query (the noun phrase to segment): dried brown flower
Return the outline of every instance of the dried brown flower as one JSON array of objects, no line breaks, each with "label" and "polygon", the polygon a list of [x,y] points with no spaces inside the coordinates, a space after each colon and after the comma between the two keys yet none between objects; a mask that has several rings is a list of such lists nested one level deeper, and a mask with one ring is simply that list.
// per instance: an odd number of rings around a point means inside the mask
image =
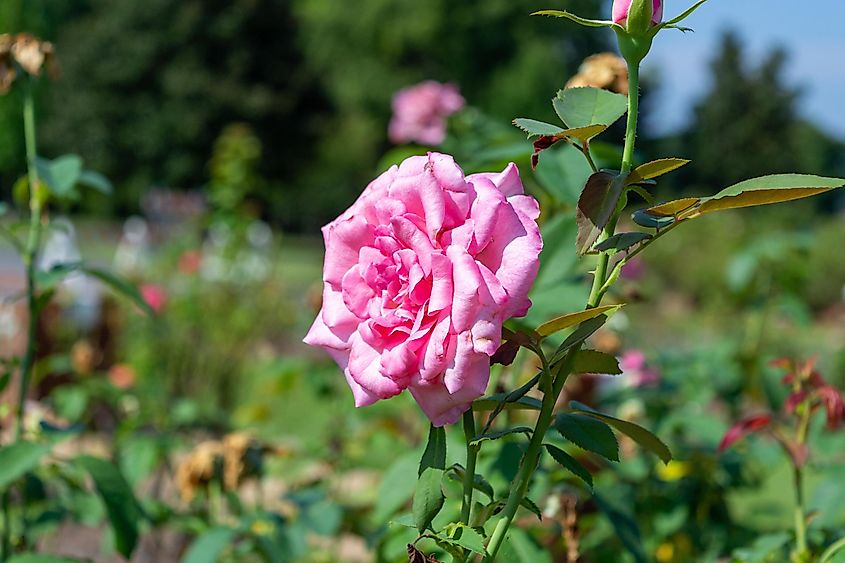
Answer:
[{"label": "dried brown flower", "polygon": [[39,76],[42,69],[46,68],[51,75],[55,74],[54,51],[53,44],[47,41],[43,41],[28,33],[21,33],[16,35],[4,34],[0,35],[0,95],[8,92],[18,75],[17,65],[26,73],[33,76]]},{"label": "dried brown flower", "polygon": [[627,94],[628,88],[628,77],[627,66],[624,59],[612,53],[599,53],[586,58],[581,65],[577,74],[571,78],[565,88],[584,87],[592,87],[604,89],[618,93]]},{"label": "dried brown flower", "polygon": [[236,432],[226,435],[220,440],[205,441],[197,445],[177,469],[176,482],[183,500],[190,501],[195,495],[198,489],[205,489],[213,480],[218,479],[224,490],[235,490],[249,478],[258,476],[262,474],[264,456],[269,452],[279,452],[244,432]]}]

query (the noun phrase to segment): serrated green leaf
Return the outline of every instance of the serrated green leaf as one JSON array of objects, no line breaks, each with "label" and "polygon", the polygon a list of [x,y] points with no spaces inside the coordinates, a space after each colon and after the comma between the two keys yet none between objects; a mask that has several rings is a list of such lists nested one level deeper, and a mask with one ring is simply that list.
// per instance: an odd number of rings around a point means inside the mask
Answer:
[{"label": "serrated green leaf", "polygon": [[593,487],[593,480],[592,476],[584,466],[573,457],[561,449],[551,444],[544,444],[544,446],[555,461],[581,480],[588,485],[591,490]]},{"label": "serrated green leaf", "polygon": [[680,168],[690,162],[689,160],[677,158],[666,158],[649,162],[639,166],[632,171],[627,180],[627,185],[635,184],[664,175]]},{"label": "serrated green leaf", "polygon": [[534,501],[527,497],[524,497],[520,502],[520,506],[525,508],[538,517],[538,519],[542,520],[542,512],[538,505]]},{"label": "serrated green leaf", "polygon": [[583,414],[563,413],[555,417],[554,427],[563,437],[581,448],[598,454],[611,461],[619,461],[618,450],[618,443],[610,427],[605,422]]},{"label": "serrated green leaf", "polygon": [[49,452],[52,445],[21,441],[16,443],[0,448],[0,490],[3,490],[18,479],[38,466],[41,458]]},{"label": "serrated green leaf", "polygon": [[621,28],[621,26],[610,20],[597,20],[584,18],[567,11],[555,10],[542,10],[530,14],[533,16],[543,16],[563,18],[568,19],[581,25],[589,27],[602,27]]},{"label": "serrated green leaf", "polygon": [[614,356],[594,350],[580,350],[576,356],[572,373],[579,374],[591,373],[594,374],[619,375],[622,373],[618,360]]},{"label": "serrated green leaf", "polygon": [[611,426],[631,438],[641,446],[658,456],[664,463],[668,464],[672,459],[672,454],[668,447],[654,434],[642,427],[631,422],[619,419],[599,412],[583,404],[573,400],[570,405],[575,411],[584,415],[593,417]]},{"label": "serrated green leaf", "polygon": [[616,210],[624,191],[624,177],[607,172],[601,171],[590,176],[579,198],[576,213],[576,221],[578,229],[576,240],[576,250],[579,255],[583,255],[591,250]]},{"label": "serrated green leaf", "polygon": [[426,468],[431,468],[445,470],[446,450],[446,440],[445,429],[442,427],[436,427],[432,424],[429,431],[426,447],[422,455],[418,471],[418,476],[422,475]]},{"label": "serrated green leaf", "polygon": [[226,548],[231,544],[237,533],[235,529],[220,526],[210,529],[202,534],[193,542],[185,555],[181,560],[181,563],[208,563],[218,561]]},{"label": "serrated green leaf", "polygon": [[579,88],[571,88],[559,91],[553,102],[555,111],[568,128],[580,128],[595,125],[601,125],[610,126],[626,113],[628,103],[627,96],[592,87],[583,87]]},{"label": "serrated green leaf", "polygon": [[565,128],[558,125],[555,125],[532,119],[526,118],[517,118],[513,120],[513,124],[520,129],[527,133],[529,137],[534,136],[554,136],[562,132]]},{"label": "serrated green leaf", "polygon": [[534,431],[529,427],[520,426],[486,433],[480,436],[471,442],[471,445],[477,445],[485,441],[489,441],[496,440],[515,433],[521,433],[529,435]]},{"label": "serrated green leaf", "polygon": [[129,560],[137,544],[139,532],[139,523],[142,517],[142,510],[129,485],[117,468],[111,462],[91,456],[85,455],[75,458],[75,463],[87,471],[93,480],[95,487],[105,506],[114,534],[117,551]]},{"label": "serrated green leaf", "polygon": [[475,553],[483,555],[486,553],[484,545],[484,537],[474,529],[462,523],[450,523],[444,527],[443,532],[438,537],[453,544]]},{"label": "serrated green leaf", "polygon": [[620,233],[612,236],[599,244],[595,245],[594,250],[601,252],[619,252],[624,251],[635,245],[652,238],[651,234],[639,232],[630,232],[628,233]]},{"label": "serrated green leaf", "polygon": [[433,520],[441,510],[445,499],[441,485],[444,470],[429,467],[423,471],[418,480],[416,489],[413,500],[412,512],[413,512],[415,524],[420,533],[424,533],[430,526]]},{"label": "serrated green leaf", "polygon": [[539,326],[536,331],[540,336],[545,337],[549,336],[555,333],[577,325],[601,315],[611,315],[620,309],[624,305],[608,305],[571,313],[558,317]]},{"label": "serrated green leaf", "polygon": [[721,210],[763,205],[784,202],[820,194],[838,188],[845,186],[845,179],[798,174],[780,174],[751,179],[728,187],[712,197],[704,199],[697,211],[700,214]]},{"label": "serrated green leaf", "polygon": [[135,286],[128,281],[116,275],[102,269],[90,266],[82,262],[58,264],[48,270],[39,272],[36,280],[39,287],[43,290],[51,288],[69,274],[75,272],[81,272],[96,278],[114,290],[131,300],[150,316],[154,315],[153,310]]}]

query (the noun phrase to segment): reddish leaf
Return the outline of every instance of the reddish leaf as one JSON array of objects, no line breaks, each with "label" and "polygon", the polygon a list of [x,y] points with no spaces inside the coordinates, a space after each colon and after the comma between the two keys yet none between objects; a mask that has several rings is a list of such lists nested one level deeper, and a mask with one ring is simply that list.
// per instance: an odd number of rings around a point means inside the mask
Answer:
[{"label": "reddish leaf", "polygon": [[409,563],[440,563],[434,556],[429,556],[425,554],[413,545],[408,543],[407,550]]},{"label": "reddish leaf", "polygon": [[798,405],[805,401],[808,395],[808,391],[802,391],[796,392],[790,394],[784,404],[784,411],[788,414],[793,414],[795,411]]},{"label": "reddish leaf", "polygon": [[576,214],[576,220],[578,228],[576,247],[578,254],[584,254],[590,250],[596,242],[616,208],[622,193],[624,179],[614,174],[602,171],[591,175],[579,199]]},{"label": "reddish leaf", "polygon": [[825,385],[817,390],[819,395],[826,410],[827,416],[827,428],[831,430],[838,428],[842,424],[845,419],[845,403],[839,390],[829,385]]},{"label": "reddish leaf", "polygon": [[746,418],[735,424],[726,432],[718,448],[721,453],[738,441],[750,434],[767,428],[771,422],[771,415],[767,414],[760,414]]}]

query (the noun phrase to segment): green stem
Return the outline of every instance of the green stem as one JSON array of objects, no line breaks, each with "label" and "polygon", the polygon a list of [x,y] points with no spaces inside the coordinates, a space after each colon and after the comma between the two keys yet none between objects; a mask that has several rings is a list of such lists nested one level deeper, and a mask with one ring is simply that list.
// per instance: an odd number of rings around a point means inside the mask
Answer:
[{"label": "green stem", "polygon": [[466,445],[466,463],[465,472],[463,480],[463,491],[461,515],[461,522],[467,525],[471,524],[471,518],[474,488],[474,481],[477,459],[479,448],[471,443],[475,439],[476,427],[473,410],[469,409],[463,414],[463,427]]},{"label": "green stem", "polygon": [[40,195],[39,179],[36,167],[36,140],[33,93],[31,79],[25,92],[23,109],[25,142],[29,183],[30,207],[30,223],[28,237],[23,259],[26,270],[26,288],[28,304],[28,328],[27,345],[21,364],[20,384],[17,409],[17,422],[15,434],[15,442],[21,441],[23,433],[23,423],[26,398],[35,360],[37,341],[38,311],[35,279],[38,253],[41,238],[42,202]]},{"label": "green stem", "polygon": [[[36,356],[37,344],[38,309],[35,278],[36,274],[37,258],[41,240],[42,214],[42,202],[36,163],[36,145],[34,103],[31,77],[25,90],[23,109],[25,144],[29,184],[30,206],[30,223],[27,241],[22,258],[25,266],[26,274],[26,290],[28,309],[28,324],[26,348],[21,363],[14,443],[20,442],[23,437],[25,405]],[[10,555],[10,526],[8,518],[10,499],[10,492],[7,488],[3,496],[4,524],[3,551],[4,557]],[[23,515],[20,541],[23,546],[27,545],[27,519]],[[22,506],[26,506],[26,499],[22,498]]]},{"label": "green stem", "polygon": [[[580,351],[581,346],[573,346],[566,355],[558,372],[554,377],[550,392],[544,392],[541,410],[532,436],[511,489],[500,519],[497,523],[487,547],[487,553],[483,559],[484,563],[492,563],[502,545],[539,462],[544,437],[552,422],[555,406],[573,366],[576,354]],[[621,170],[622,175],[629,173],[632,168],[636,136],[639,86],[639,64],[629,64],[629,88],[627,125]],[[604,294],[602,290],[606,282],[610,253],[605,252],[600,255],[596,267],[587,308],[594,308],[599,305]],[[621,209],[617,209],[601,236],[600,240],[605,240],[614,234]],[[540,350],[545,377],[550,378],[552,374],[545,358]]]},{"label": "green stem", "polygon": [[[629,85],[627,121],[625,139],[620,174],[624,176],[630,172],[633,167],[633,159],[638,121],[639,73],[639,63],[628,63]],[[594,274],[594,281],[588,303],[588,308],[594,308],[600,303],[606,289],[604,288],[605,282],[608,278],[608,267],[612,252],[608,251],[600,253]],[[617,208],[597,242],[601,242],[611,237],[615,232],[621,210]]]},{"label": "green stem", "polygon": [[639,82],[639,63],[634,63],[628,62],[628,109],[626,131],[621,170],[622,174],[626,174],[632,169],[638,122]]},{"label": "green stem", "polygon": [[829,546],[822,554],[819,559],[819,563],[829,563],[833,558],[836,554],[845,549],[845,537],[838,540]]},{"label": "green stem", "polygon": [[[806,514],[803,481],[803,471],[801,463],[793,458],[793,484],[795,491],[796,504],[794,511],[794,519],[796,539],[796,547],[793,559],[798,563],[802,563],[807,559],[808,551],[806,536]],[[811,412],[810,405],[804,403],[796,432],[796,442],[799,448],[804,446],[808,435]]]},{"label": "green stem", "polygon": [[797,466],[794,469],[794,484],[796,496],[796,505],[794,511],[794,519],[796,538],[796,561],[800,563],[807,552],[806,531],[806,521],[804,504],[803,483],[803,478],[802,469]]}]

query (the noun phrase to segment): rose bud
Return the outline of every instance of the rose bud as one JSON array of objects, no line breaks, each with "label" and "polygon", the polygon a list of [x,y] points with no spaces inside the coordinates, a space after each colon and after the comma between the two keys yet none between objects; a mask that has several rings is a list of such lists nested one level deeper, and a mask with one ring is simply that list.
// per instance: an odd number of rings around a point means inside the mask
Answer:
[{"label": "rose bud", "polygon": [[[612,20],[616,23],[625,27],[630,31],[632,30],[631,25],[635,21],[637,16],[646,15],[648,11],[648,0],[614,0],[612,11]],[[657,25],[661,22],[663,14],[663,0],[653,0],[652,8],[650,16],[650,25]]]}]

